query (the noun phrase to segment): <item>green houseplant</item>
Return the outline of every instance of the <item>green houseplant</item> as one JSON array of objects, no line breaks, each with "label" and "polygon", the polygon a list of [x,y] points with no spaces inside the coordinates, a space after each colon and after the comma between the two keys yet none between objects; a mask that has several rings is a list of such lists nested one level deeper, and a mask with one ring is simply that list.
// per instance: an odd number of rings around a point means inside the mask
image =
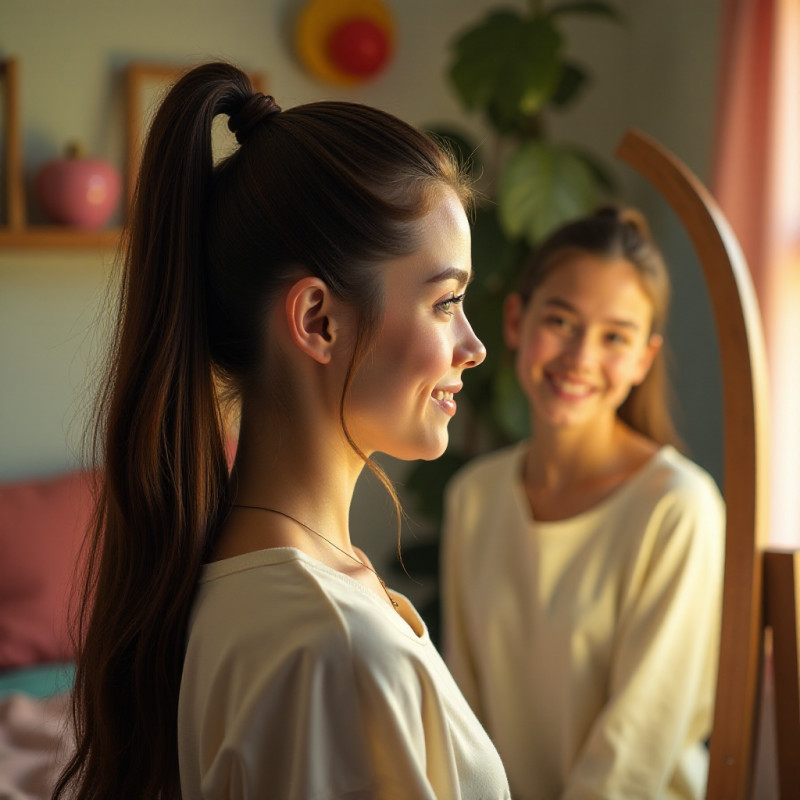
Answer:
[{"label": "green houseplant", "polygon": [[[606,170],[589,153],[569,144],[552,141],[548,128],[549,115],[571,106],[590,82],[588,71],[568,55],[564,23],[570,17],[582,15],[620,22],[619,12],[609,2],[568,0],[557,2],[530,0],[526,11],[495,10],[457,35],[448,72],[450,83],[465,111],[482,115],[493,135],[493,151],[502,154],[483,202],[479,203],[472,225],[474,281],[467,296],[467,312],[476,332],[487,347],[487,361],[465,381],[461,429],[441,459],[416,464],[407,478],[406,490],[413,496],[417,510],[437,532],[441,522],[443,489],[455,470],[476,454],[519,439],[528,434],[528,410],[514,378],[512,359],[503,346],[501,324],[503,299],[514,287],[517,274],[528,252],[550,231],[567,220],[585,214],[614,189]],[[404,549],[404,561],[411,573],[436,578],[438,571],[438,537]],[[439,126],[431,132],[448,142],[467,167],[482,175],[481,153],[463,132]],[[438,633],[438,595],[421,610],[435,637]]]}]

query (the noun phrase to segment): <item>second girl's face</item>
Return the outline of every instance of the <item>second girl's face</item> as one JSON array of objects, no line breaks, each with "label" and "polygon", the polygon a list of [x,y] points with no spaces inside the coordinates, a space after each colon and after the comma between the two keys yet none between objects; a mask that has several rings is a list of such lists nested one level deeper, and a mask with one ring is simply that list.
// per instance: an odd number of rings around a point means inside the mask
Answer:
[{"label": "second girl's face", "polygon": [[463,296],[471,276],[471,250],[469,225],[461,203],[453,192],[447,191],[421,222],[420,246],[413,254],[388,261],[383,267],[385,305],[384,316],[373,348],[354,377],[346,411],[348,426],[355,441],[366,452],[383,452],[404,460],[436,458],[444,452],[448,441],[447,425],[456,411],[456,394],[462,388],[462,371],[483,362],[485,349],[474,333],[464,313]]},{"label": "second girl's face", "polygon": [[516,352],[517,377],[530,402],[534,427],[573,428],[611,421],[633,386],[643,380],[661,344],[661,336],[651,336],[652,306],[642,287],[634,267],[625,259],[604,260],[590,255],[577,255],[553,269],[523,309],[518,297],[510,298],[506,308],[506,341]]}]

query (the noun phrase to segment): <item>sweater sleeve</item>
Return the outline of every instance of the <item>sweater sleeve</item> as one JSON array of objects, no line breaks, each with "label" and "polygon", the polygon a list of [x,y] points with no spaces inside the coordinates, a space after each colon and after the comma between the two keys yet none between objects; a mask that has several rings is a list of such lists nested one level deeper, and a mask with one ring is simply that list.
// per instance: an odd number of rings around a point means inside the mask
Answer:
[{"label": "sweater sleeve", "polygon": [[724,555],[724,510],[720,496],[709,480],[677,486],[661,497],[652,514],[621,608],[614,645],[606,705],[592,726],[572,768],[562,798],[566,800],[593,798],[704,797],[705,764],[677,766],[691,744],[708,736],[712,722],[721,611],[722,578]]}]

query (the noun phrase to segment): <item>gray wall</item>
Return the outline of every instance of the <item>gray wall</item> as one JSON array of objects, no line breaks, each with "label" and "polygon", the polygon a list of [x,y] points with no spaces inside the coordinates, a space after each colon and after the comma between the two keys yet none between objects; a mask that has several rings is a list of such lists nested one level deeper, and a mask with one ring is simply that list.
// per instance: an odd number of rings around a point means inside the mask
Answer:
[{"label": "gray wall", "polygon": [[[399,46],[394,64],[374,83],[348,90],[324,85],[305,74],[292,53],[292,19],[302,3],[246,0],[198,0],[187,2],[98,3],[90,1],[0,0],[0,55],[21,58],[24,137],[28,172],[59,152],[67,139],[80,138],[91,152],[122,164],[122,109],[118,68],[131,59],[184,63],[221,56],[268,75],[271,90],[284,106],[325,97],[353,99],[381,106],[419,125],[446,122],[463,124],[479,138],[486,135],[478,121],[462,115],[446,83],[447,45],[457,31],[499,3],[492,0],[394,0]],[[552,123],[557,137],[582,144],[615,169],[626,200],[645,210],[672,266],[676,292],[671,328],[683,432],[697,461],[721,478],[721,429],[718,369],[711,317],[702,279],[688,243],[670,210],[630,169],[612,160],[612,150],[627,126],[637,126],[671,148],[704,181],[710,176],[719,0],[621,0],[627,23],[621,27],[597,19],[570,24],[570,49],[594,74],[595,82],[575,108]],[[94,362],[106,339],[94,322],[103,311],[111,253],[92,251],[74,253],[0,250],[0,480],[49,474],[75,464],[92,395]],[[379,564],[393,557],[394,543],[391,503],[378,489],[361,487],[352,513],[355,536]],[[388,462],[389,472],[402,481],[406,466]]]}]

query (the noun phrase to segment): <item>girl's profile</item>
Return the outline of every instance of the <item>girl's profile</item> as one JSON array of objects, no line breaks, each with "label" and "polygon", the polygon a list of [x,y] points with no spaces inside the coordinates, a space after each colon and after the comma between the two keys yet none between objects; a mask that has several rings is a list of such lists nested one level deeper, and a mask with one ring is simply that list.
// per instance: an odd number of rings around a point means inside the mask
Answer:
[{"label": "girl's profile", "polygon": [[[60,778],[56,798],[281,798],[509,798],[503,763],[432,644],[424,623],[406,598],[387,587],[369,558],[350,541],[349,511],[356,480],[366,465],[394,490],[371,457],[378,451],[403,459],[436,459],[444,450],[465,372],[482,362],[485,350],[468,323],[462,301],[471,276],[468,187],[449,155],[415,128],[376,108],[345,102],[318,102],[282,110],[272,97],[256,93],[244,73],[227,63],[210,63],[191,70],[169,92],[155,116],[143,156],[121,282],[119,313],[98,413],[96,437],[101,474],[79,630],[79,657],[73,701],[77,751]],[[233,469],[227,463],[220,391],[236,399],[241,415]],[[224,114],[240,145],[231,156],[213,164],[211,123]]]}]

